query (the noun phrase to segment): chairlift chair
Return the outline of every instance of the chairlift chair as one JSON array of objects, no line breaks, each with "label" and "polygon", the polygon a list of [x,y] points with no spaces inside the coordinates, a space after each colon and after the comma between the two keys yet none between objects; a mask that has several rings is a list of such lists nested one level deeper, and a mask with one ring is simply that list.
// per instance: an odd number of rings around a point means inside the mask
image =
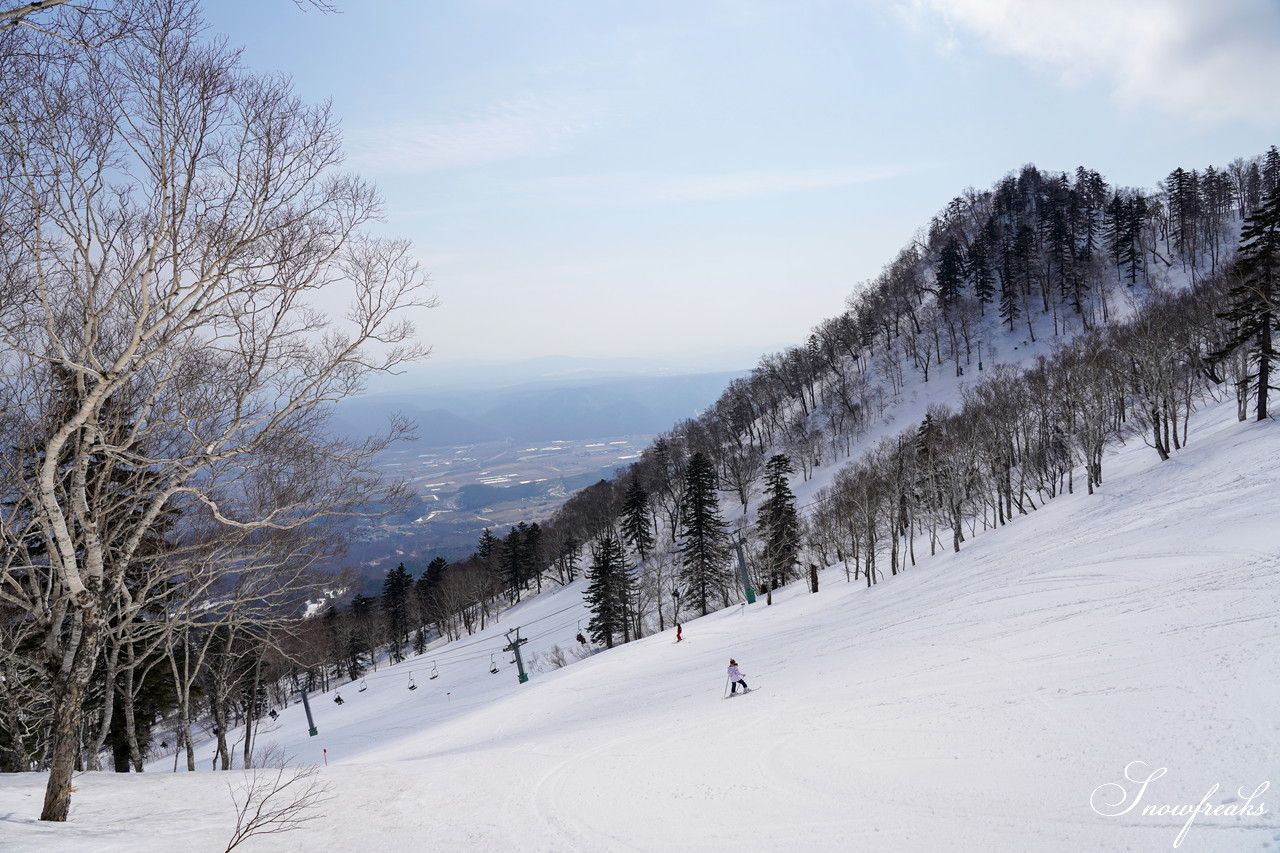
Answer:
[{"label": "chairlift chair", "polygon": [[362,677],[360,684],[358,688],[358,692],[364,692],[368,689],[366,681],[364,677]]},{"label": "chairlift chair", "polygon": [[431,675],[430,674],[429,679],[433,679],[437,678],[439,674],[438,669],[435,662],[433,660],[433,667]]},{"label": "chairlift chair", "polygon": [[497,674],[499,670],[495,659],[496,653],[491,653],[491,666],[490,670],[489,670],[491,674]]},{"label": "chairlift chair", "polygon": [[418,689],[414,679],[412,673],[410,673],[409,680],[407,687],[410,691]]}]

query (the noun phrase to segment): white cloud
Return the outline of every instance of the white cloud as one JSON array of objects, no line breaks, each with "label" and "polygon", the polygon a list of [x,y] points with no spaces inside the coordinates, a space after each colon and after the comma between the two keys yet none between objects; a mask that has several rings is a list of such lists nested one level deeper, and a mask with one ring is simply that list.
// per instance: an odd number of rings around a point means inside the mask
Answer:
[{"label": "white cloud", "polygon": [[801,170],[757,170],[714,175],[658,176],[648,174],[618,173],[534,179],[520,183],[515,189],[527,192],[555,196],[571,202],[594,204],[661,204],[677,202],[709,201],[774,196],[789,193],[842,187],[894,177],[906,173],[906,169],[887,168],[879,169],[832,168]]},{"label": "white cloud", "polygon": [[954,49],[956,37],[965,32],[976,35],[989,50],[1022,58],[1033,65],[1056,70],[1068,86],[1099,78],[1110,81],[1116,101],[1123,106],[1148,105],[1203,122],[1243,119],[1274,125],[1280,112],[1280,4],[1273,0],[997,0],[900,0],[894,6],[918,27],[940,27],[944,49]]},{"label": "white cloud", "polygon": [[446,120],[357,128],[347,132],[345,138],[352,165],[362,171],[400,174],[429,172],[552,154],[564,146],[569,139],[588,130],[591,126],[582,105],[531,97],[499,104],[485,112]]}]

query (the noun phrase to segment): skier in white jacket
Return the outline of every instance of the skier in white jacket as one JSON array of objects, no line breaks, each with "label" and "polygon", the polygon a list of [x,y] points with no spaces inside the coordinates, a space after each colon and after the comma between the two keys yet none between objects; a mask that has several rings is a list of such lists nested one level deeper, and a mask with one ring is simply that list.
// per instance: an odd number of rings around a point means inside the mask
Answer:
[{"label": "skier in white jacket", "polygon": [[736,660],[731,658],[727,672],[731,685],[730,693],[735,695],[737,686],[741,684],[744,689],[744,694],[750,691],[737,664]]}]

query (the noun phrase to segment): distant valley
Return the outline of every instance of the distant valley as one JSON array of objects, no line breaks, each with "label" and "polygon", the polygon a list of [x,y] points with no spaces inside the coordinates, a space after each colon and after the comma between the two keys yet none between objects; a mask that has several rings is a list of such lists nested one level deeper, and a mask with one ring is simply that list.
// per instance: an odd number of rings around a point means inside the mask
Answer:
[{"label": "distant valley", "polygon": [[746,371],[669,376],[633,376],[556,378],[488,389],[424,388],[409,392],[379,392],[345,402],[335,415],[336,429],[352,434],[371,431],[396,412],[417,423],[418,439],[392,447],[381,459],[385,469],[411,483],[417,496],[407,511],[362,527],[349,555],[364,577],[366,591],[376,591],[387,571],[401,561],[416,575],[437,555],[453,561],[473,552],[478,535],[487,527],[500,537],[520,521],[545,520],[572,492],[610,476],[638,456],[656,436],[715,402],[730,381]]}]

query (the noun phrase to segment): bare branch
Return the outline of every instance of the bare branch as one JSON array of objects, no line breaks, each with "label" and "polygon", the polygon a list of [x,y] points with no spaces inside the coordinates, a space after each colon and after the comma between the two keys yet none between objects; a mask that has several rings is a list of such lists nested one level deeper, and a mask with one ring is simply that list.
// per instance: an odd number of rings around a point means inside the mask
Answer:
[{"label": "bare branch", "polygon": [[24,19],[29,15],[43,11],[71,2],[71,0],[36,0],[23,6],[8,10],[0,10],[0,30],[7,29],[24,23]]},{"label": "bare branch", "polygon": [[322,817],[317,809],[333,798],[328,787],[318,780],[318,767],[306,767],[289,771],[283,763],[275,770],[254,770],[246,774],[246,780],[238,789],[228,786],[237,809],[237,825],[225,850],[229,853],[249,838],[260,835],[278,834],[294,830]]}]

